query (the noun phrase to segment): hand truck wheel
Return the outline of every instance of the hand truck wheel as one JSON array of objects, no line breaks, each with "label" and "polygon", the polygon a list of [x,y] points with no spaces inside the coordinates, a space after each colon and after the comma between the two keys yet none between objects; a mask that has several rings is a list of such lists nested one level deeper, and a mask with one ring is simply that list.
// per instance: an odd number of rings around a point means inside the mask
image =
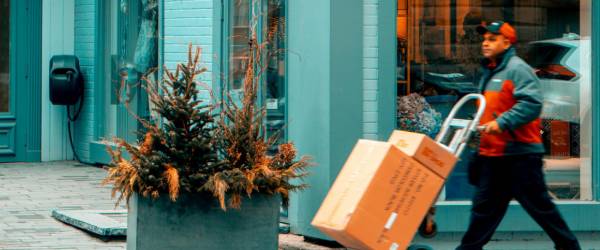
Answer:
[{"label": "hand truck wheel", "polygon": [[418,231],[421,236],[425,238],[433,238],[437,233],[437,225],[435,221],[434,220],[435,211],[435,207],[431,207],[420,226]]},{"label": "hand truck wheel", "polygon": [[424,238],[432,238],[436,236],[437,234],[437,225],[435,221],[427,219],[425,219],[419,228],[419,235]]}]

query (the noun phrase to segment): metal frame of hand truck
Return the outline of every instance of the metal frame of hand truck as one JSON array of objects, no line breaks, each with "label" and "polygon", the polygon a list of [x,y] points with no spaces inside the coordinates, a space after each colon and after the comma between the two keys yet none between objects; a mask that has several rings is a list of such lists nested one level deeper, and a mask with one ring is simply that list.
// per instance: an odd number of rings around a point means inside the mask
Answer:
[{"label": "metal frame of hand truck", "polygon": [[[472,135],[478,130],[482,130],[485,128],[479,125],[479,122],[482,116],[486,106],[486,101],[484,96],[480,94],[468,94],[460,99],[453,107],[443,124],[439,133],[436,137],[436,142],[446,147],[447,150],[453,153],[456,157],[460,157],[467,145]],[[434,220],[435,210],[435,206],[433,206],[428,212],[419,228],[419,233],[422,237],[429,238],[434,237],[437,233],[437,226]],[[474,100],[478,102],[478,108],[472,120],[455,118],[461,109],[469,102]],[[451,129],[455,129],[451,139],[448,144],[444,144],[448,137]]]}]

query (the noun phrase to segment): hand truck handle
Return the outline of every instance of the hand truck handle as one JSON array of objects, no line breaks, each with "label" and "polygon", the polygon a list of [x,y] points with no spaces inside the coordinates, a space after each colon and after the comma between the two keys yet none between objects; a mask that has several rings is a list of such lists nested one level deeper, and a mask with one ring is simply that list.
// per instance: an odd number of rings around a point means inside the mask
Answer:
[{"label": "hand truck handle", "polygon": [[459,157],[463,151],[469,140],[472,133],[476,131],[479,125],[479,121],[482,116],[485,109],[486,103],[485,97],[480,94],[468,94],[459,100],[454,106],[446,119],[443,124],[439,133],[436,138],[436,142],[444,145],[442,141],[446,138],[450,127],[452,122],[460,109],[467,103],[472,100],[478,100],[479,102],[478,109],[473,119],[466,126],[464,132],[460,133],[460,137],[458,143],[456,147],[449,147],[445,144],[449,151],[453,153]]}]

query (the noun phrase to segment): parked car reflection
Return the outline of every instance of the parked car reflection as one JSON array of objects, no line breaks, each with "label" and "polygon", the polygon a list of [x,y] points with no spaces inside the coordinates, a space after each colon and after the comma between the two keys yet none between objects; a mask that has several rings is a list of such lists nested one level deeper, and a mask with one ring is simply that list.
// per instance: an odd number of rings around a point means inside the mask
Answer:
[{"label": "parked car reflection", "polygon": [[541,83],[544,100],[542,115],[543,125],[543,138],[546,149],[545,166],[547,179],[551,193],[555,198],[570,199],[576,199],[589,196],[580,191],[582,177],[581,172],[582,157],[586,154],[581,150],[586,146],[585,137],[587,133],[580,131],[590,119],[590,112],[591,98],[589,98],[590,86],[590,72],[584,71],[591,68],[584,62],[589,62],[591,47],[589,38],[580,38],[577,34],[566,34],[561,38],[530,42],[525,59],[534,69]]},{"label": "parked car reflection", "polygon": [[562,38],[531,42],[527,52],[526,60],[535,70],[541,82],[544,96],[544,105],[542,118],[565,121],[575,123],[579,123],[580,117],[580,98],[582,74],[581,71],[581,57],[590,53],[590,42],[589,38],[581,39],[575,34],[567,34]]}]

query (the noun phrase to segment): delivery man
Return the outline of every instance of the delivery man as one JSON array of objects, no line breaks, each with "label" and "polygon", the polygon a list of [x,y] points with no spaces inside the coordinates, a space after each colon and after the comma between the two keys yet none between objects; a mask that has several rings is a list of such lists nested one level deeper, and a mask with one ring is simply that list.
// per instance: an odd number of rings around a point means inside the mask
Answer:
[{"label": "delivery man", "polygon": [[543,101],[539,81],[531,67],[516,55],[515,49],[512,45],[517,41],[516,31],[507,22],[498,21],[487,24],[483,24],[477,27],[478,33],[482,35],[483,73],[480,82],[480,89],[487,103],[484,113],[480,121],[483,126],[479,148],[479,153],[469,171],[471,183],[476,186],[469,226],[458,249],[481,249],[490,239],[503,218],[512,199],[516,199],[534,220],[540,225],[553,241],[556,249],[580,249],[578,241],[565,222],[548,194],[542,169],[544,149],[540,131],[541,127],[540,115]]}]

